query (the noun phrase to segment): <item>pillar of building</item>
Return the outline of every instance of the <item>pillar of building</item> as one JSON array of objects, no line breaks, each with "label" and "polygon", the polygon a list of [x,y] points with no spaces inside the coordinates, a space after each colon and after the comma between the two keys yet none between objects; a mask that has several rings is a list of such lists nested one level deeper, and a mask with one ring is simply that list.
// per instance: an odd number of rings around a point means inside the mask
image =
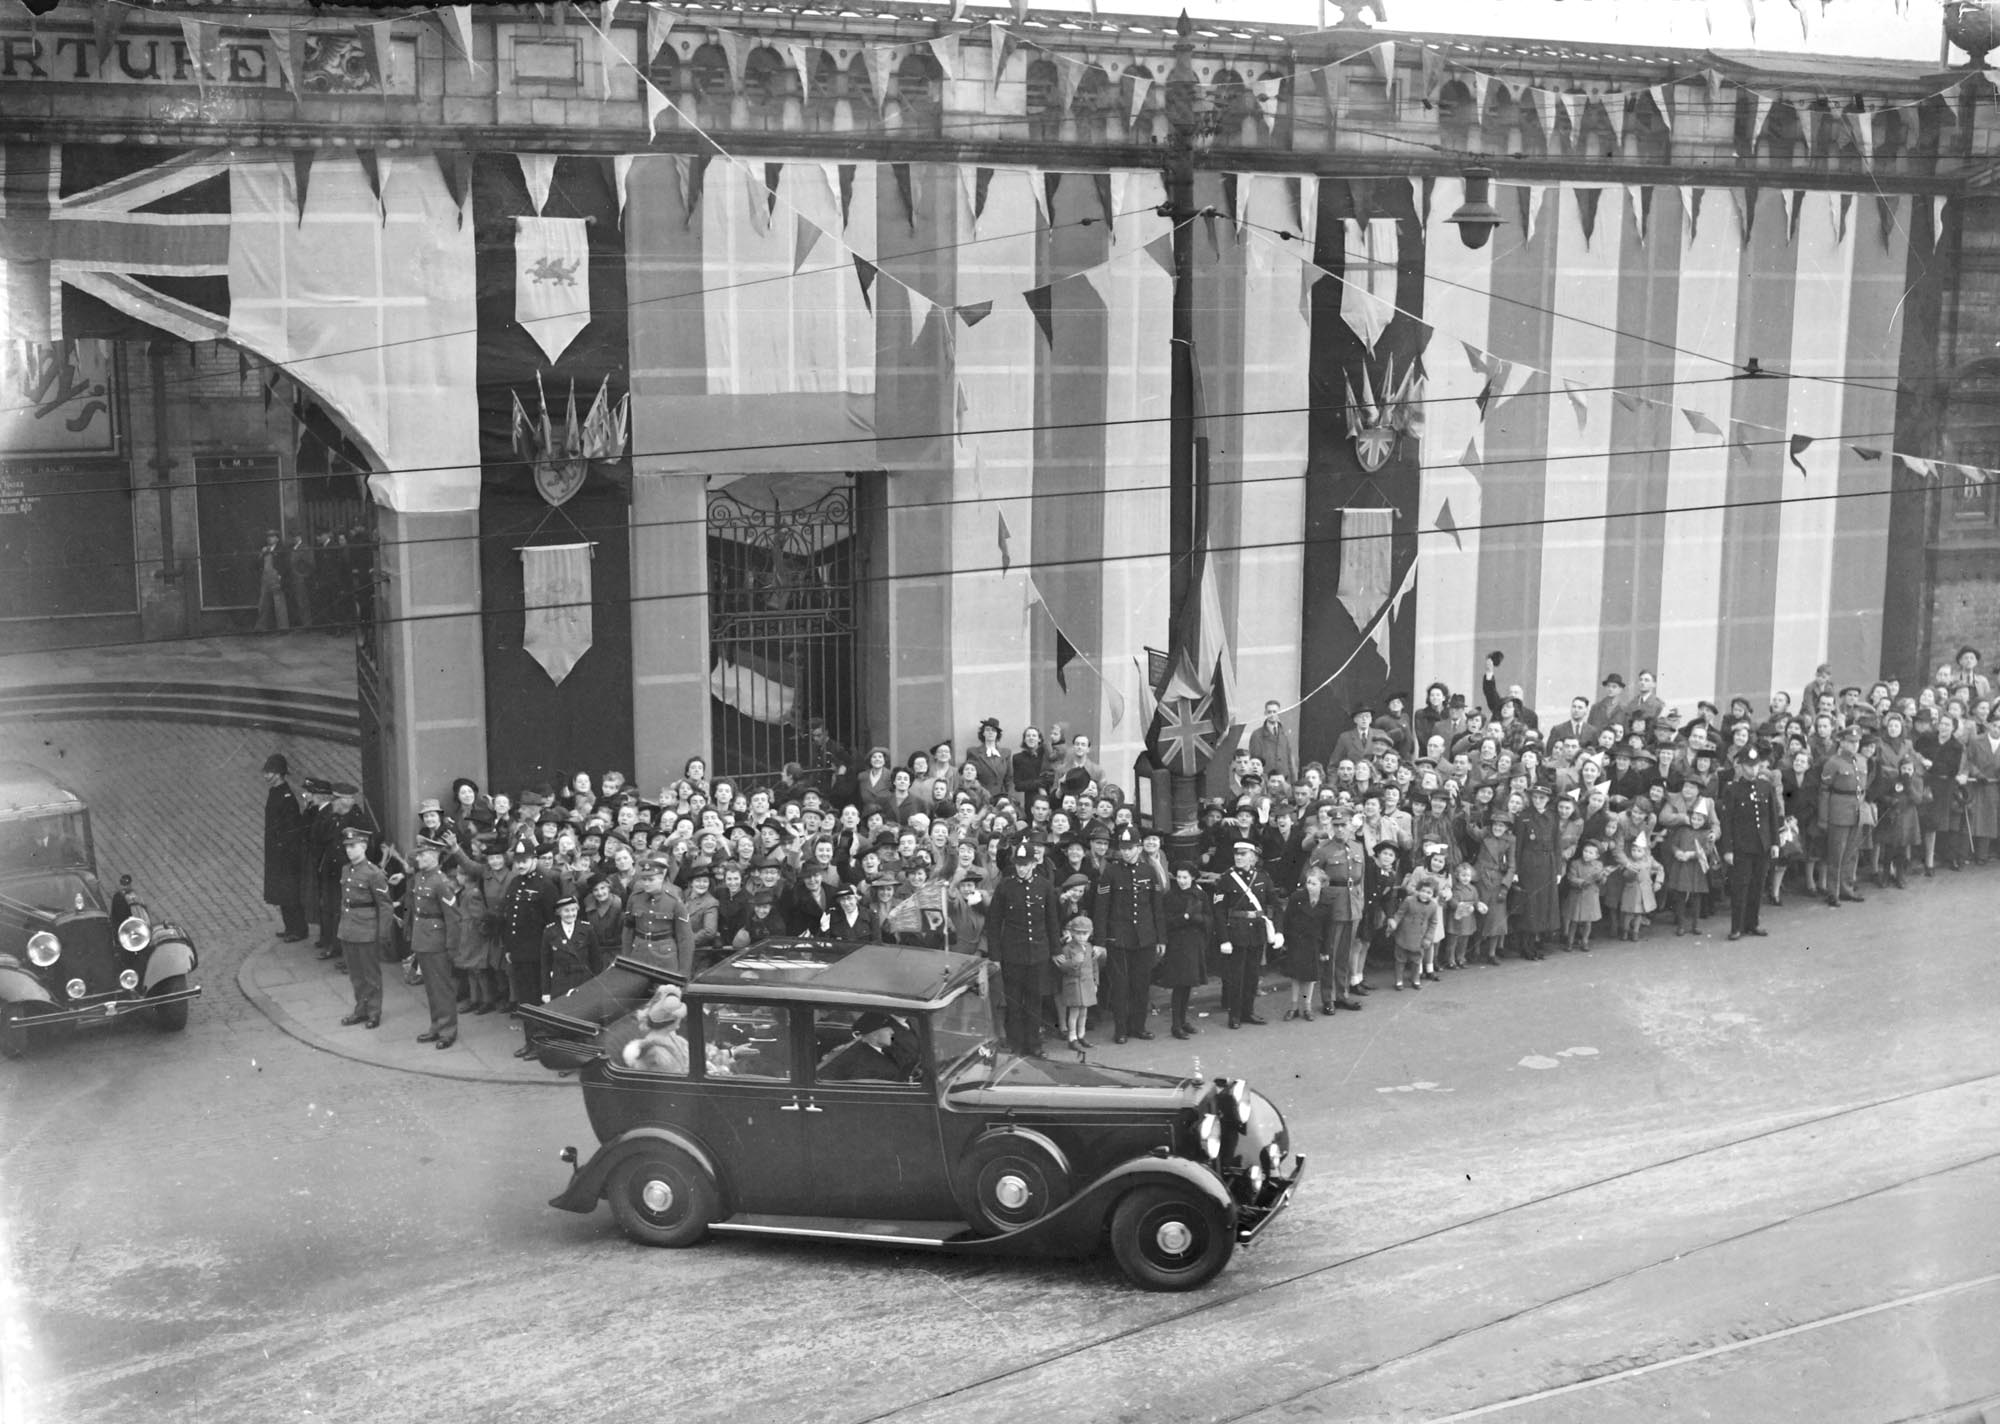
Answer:
[{"label": "pillar of building", "polygon": [[[632,647],[634,774],[642,795],[649,797],[679,776],[688,756],[711,756],[708,678],[708,623],[706,519],[706,478],[700,474],[662,474],[643,456],[634,459],[631,542]],[[634,448],[648,450],[644,418],[635,432]]]},{"label": "pillar of building", "polygon": [[479,518],[477,511],[412,514],[383,507],[378,511],[377,596],[381,690],[382,805],[376,808],[386,833],[401,846],[411,845],[417,802],[427,797],[445,797],[453,778],[464,775],[487,785],[485,679],[480,625]]}]

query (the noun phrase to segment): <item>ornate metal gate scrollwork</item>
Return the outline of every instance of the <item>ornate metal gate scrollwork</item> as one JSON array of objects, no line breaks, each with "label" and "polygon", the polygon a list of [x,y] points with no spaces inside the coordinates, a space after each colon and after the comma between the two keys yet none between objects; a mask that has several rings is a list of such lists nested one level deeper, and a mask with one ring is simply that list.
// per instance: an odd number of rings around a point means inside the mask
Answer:
[{"label": "ornate metal gate scrollwork", "polygon": [[787,761],[804,762],[810,718],[824,717],[831,737],[851,749],[861,725],[856,659],[858,559],[852,483],[828,492],[810,504],[788,508],[774,495],[768,507],[720,490],[710,494],[707,507],[710,620],[709,672],[714,774],[742,782],[777,781]]}]

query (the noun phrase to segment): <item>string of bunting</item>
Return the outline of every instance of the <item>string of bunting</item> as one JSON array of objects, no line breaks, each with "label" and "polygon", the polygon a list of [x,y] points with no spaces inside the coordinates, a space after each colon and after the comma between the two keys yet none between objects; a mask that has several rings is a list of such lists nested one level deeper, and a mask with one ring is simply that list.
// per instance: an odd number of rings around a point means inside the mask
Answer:
[{"label": "string of bunting", "polygon": [[[1474,397],[1482,422],[1500,401],[1521,393],[1537,378],[1545,379],[1549,398],[1561,393],[1571,406],[1580,432],[1587,428],[1590,411],[1589,395],[1603,387],[1563,372],[1507,358],[1459,337],[1459,343],[1474,374],[1486,378],[1480,393]],[[1811,478],[1800,457],[1823,438],[1743,418],[1729,418],[1729,432],[1698,406],[1652,396],[1636,389],[1612,388],[1609,393],[1626,411],[1636,410],[1643,404],[1677,414],[1694,434],[1714,436],[1732,449],[1747,455],[1753,443],[1745,436],[1759,432],[1782,438],[1789,461],[1804,478]],[[1918,456],[1880,446],[1852,443],[1848,446],[1857,457],[1870,463],[1886,458],[1905,467],[1914,476],[1935,481],[1953,473],[1966,485],[2000,481],[2000,470]],[[1289,255],[1305,269],[1350,288],[1355,285],[1342,274],[1313,263],[1288,232],[1249,225],[1245,229],[1260,240]],[[1477,475],[1486,466],[1474,436],[1456,461],[1439,462],[1461,465]],[[1369,298],[1437,336],[1437,324],[1372,293]],[[1443,522],[1436,527],[1457,539],[1456,529]],[[1720,358],[1708,358],[1733,369],[1733,364]],[[1777,378],[1782,373],[1762,373]]]}]

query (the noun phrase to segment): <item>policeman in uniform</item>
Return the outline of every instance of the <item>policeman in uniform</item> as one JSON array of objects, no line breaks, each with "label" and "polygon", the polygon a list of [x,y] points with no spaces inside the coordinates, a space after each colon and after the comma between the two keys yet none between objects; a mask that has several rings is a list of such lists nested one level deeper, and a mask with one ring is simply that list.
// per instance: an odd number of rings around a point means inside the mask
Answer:
[{"label": "policeman in uniform", "polygon": [[394,918],[389,883],[382,869],[367,859],[371,833],[359,826],[346,829],[342,841],[346,863],[340,874],[336,901],[341,910],[336,928],[339,945],[356,998],[352,1012],[340,1021],[345,1026],[360,1024],[372,1029],[380,1026],[382,999],[380,943],[389,937]]},{"label": "policeman in uniform", "polygon": [[1164,955],[1164,935],[1159,903],[1160,891],[1150,866],[1141,865],[1139,837],[1130,825],[1120,826],[1116,836],[1116,859],[1107,864],[1096,888],[1090,917],[1100,931],[1098,942],[1107,948],[1107,997],[1115,1025],[1115,1042],[1121,1044],[1132,1038],[1149,1041],[1155,1036],[1146,1028],[1154,963]]},{"label": "policeman in uniform", "polygon": [[1313,849],[1309,863],[1320,867],[1326,878],[1326,895],[1332,909],[1329,956],[1321,960],[1319,992],[1321,1013],[1330,1014],[1336,1008],[1360,1011],[1364,1006],[1351,992],[1353,948],[1358,925],[1364,915],[1366,884],[1366,856],[1352,835],[1352,821],[1344,810],[1330,807],[1324,816],[1328,837]]},{"label": "policeman in uniform", "polygon": [[508,976],[507,991],[512,1006],[544,1002],[546,974],[541,955],[543,931],[553,919],[557,893],[551,879],[541,871],[536,849],[531,843],[516,844],[513,854],[515,872],[499,901],[499,923]]},{"label": "policeman in uniform", "polygon": [[1818,809],[1819,823],[1826,831],[1827,906],[1838,908],[1841,902],[1864,900],[1854,889],[1861,838],[1861,807],[1871,774],[1860,754],[1861,729],[1852,723],[1839,732],[1836,750],[1821,764]]},{"label": "policeman in uniform", "polygon": [[446,924],[446,910],[456,902],[457,892],[454,882],[439,869],[446,845],[439,839],[419,835],[412,852],[417,866],[408,886],[409,944],[420,970],[430,1016],[429,1028],[417,1036],[417,1042],[434,1043],[439,1050],[451,1047],[458,1036],[457,999]]},{"label": "policeman in uniform", "polygon": [[1275,931],[1271,917],[1278,908],[1277,890],[1258,864],[1259,845],[1247,836],[1234,842],[1232,868],[1216,881],[1223,999],[1232,1030],[1244,1024],[1263,1025],[1269,1021],[1254,1012],[1260,972],[1269,948],[1282,946],[1282,935]]},{"label": "policeman in uniform", "polygon": [[1738,774],[1723,786],[1719,811],[1718,846],[1727,869],[1727,883],[1731,907],[1730,941],[1738,940],[1746,934],[1761,937],[1768,933],[1759,926],[1761,902],[1771,856],[1777,844],[1780,816],[1777,794],[1755,741],[1738,753]]},{"label": "policeman in uniform", "polygon": [[683,900],[666,884],[667,861],[663,858],[651,857],[637,869],[636,887],[627,900],[621,954],[687,976],[693,969],[694,932]]},{"label": "policeman in uniform", "polygon": [[1014,849],[1010,876],[995,888],[984,928],[986,956],[1000,964],[1006,1041],[1012,1049],[1021,1055],[1040,1055],[1042,1032],[1039,1010],[1046,976],[1058,939],[1054,888],[1045,876],[1037,875],[1032,842],[1025,838]]}]

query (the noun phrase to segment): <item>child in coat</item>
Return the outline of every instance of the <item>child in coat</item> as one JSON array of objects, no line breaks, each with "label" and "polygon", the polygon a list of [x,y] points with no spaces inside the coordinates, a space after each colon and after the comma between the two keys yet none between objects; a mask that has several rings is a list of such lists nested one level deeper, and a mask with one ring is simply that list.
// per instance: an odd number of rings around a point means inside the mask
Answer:
[{"label": "child in coat", "polygon": [[1449,969],[1464,968],[1468,951],[1478,934],[1480,920],[1487,910],[1486,902],[1481,898],[1477,881],[1477,869],[1471,861],[1463,861],[1457,866],[1446,913],[1445,967]]},{"label": "child in coat", "polygon": [[1105,947],[1091,943],[1093,925],[1088,916],[1079,914],[1067,921],[1065,936],[1052,959],[1061,977],[1057,1000],[1063,1016],[1065,1033],[1070,1047],[1079,1051],[1092,1047],[1084,1037],[1088,1010],[1095,1005],[1099,966],[1107,955]]},{"label": "child in coat", "polygon": [[1594,841],[1584,841],[1579,844],[1576,858],[1569,862],[1565,875],[1565,918],[1568,949],[1588,952],[1595,923],[1602,917],[1602,889],[1609,876],[1609,869],[1601,858],[1599,844]]},{"label": "child in coat", "polygon": [[1698,804],[1687,812],[1686,818],[1667,831],[1663,844],[1665,875],[1664,881],[1669,903],[1674,910],[1677,937],[1698,931],[1708,889],[1710,858],[1703,841],[1705,815]]},{"label": "child in coat", "polygon": [[1633,835],[1623,847],[1620,859],[1626,878],[1619,904],[1620,915],[1619,932],[1622,940],[1636,941],[1639,929],[1658,906],[1657,893],[1663,881],[1664,872],[1652,853],[1649,835],[1642,832]]},{"label": "child in coat", "polygon": [[1396,972],[1395,989],[1403,989],[1406,973],[1413,990],[1421,990],[1423,957],[1441,920],[1441,912],[1436,900],[1435,882],[1428,877],[1416,881],[1386,926],[1394,944]]}]

